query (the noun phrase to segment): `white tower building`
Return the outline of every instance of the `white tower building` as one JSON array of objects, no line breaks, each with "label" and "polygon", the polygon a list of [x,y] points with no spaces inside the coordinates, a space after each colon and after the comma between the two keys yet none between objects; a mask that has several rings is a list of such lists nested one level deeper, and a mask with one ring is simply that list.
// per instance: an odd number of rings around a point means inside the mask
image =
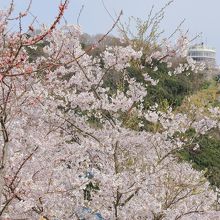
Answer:
[{"label": "white tower building", "polygon": [[216,50],[212,48],[210,48],[206,46],[202,43],[201,44],[197,44],[193,46],[190,47],[188,52],[188,56],[189,56],[195,60],[195,61],[199,62],[203,62],[209,67],[215,67],[216,65]]}]

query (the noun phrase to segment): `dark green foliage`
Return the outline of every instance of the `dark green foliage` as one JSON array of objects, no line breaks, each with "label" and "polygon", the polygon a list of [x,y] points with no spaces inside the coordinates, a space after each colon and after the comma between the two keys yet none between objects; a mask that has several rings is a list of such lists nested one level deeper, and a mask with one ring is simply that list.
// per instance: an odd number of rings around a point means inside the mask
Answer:
[{"label": "dark green foliage", "polygon": [[200,88],[204,89],[208,89],[210,87],[211,83],[210,81],[205,81],[202,85],[202,87]]},{"label": "dark green foliage", "polygon": [[36,50],[29,47],[26,47],[26,49],[30,57],[29,56],[29,60],[30,62],[34,61],[39,57],[43,55],[44,55],[43,48],[49,43],[45,42],[41,42],[43,43],[39,43],[36,45],[37,49]]},{"label": "dark green foliage", "polygon": [[164,105],[172,106],[170,107],[174,108],[180,106],[185,96],[189,94],[188,86],[182,82],[178,79],[172,78],[163,78],[165,79],[161,79],[157,86],[150,86],[148,90],[148,95],[149,95],[146,99],[146,106],[148,107],[152,106],[153,103],[158,103],[162,108],[167,106]]},{"label": "dark green foliage", "polygon": [[94,183],[90,182],[85,186],[87,187],[83,190],[84,194],[84,199],[90,201],[92,200],[92,192],[98,191],[99,190],[99,186],[96,184],[92,184]]},{"label": "dark green foliage", "polygon": [[212,137],[209,135],[202,135],[198,137],[193,141],[192,146],[196,143],[198,143],[200,147],[194,151],[192,147],[186,145],[185,149],[180,152],[180,158],[187,161],[191,161],[193,164],[194,168],[198,169],[199,170],[205,170],[206,172],[206,177],[209,179],[210,183],[218,187],[220,187],[220,140],[216,137]]},{"label": "dark green foliage", "polygon": [[103,80],[104,80],[104,82],[103,86],[108,88],[110,89],[109,94],[109,95],[114,94],[115,94],[118,89],[120,89],[120,88],[123,84],[123,75],[120,73],[116,73],[118,72],[112,70],[110,71],[106,75]]},{"label": "dark green foliage", "polygon": [[215,81],[219,83],[220,81],[220,74],[219,74],[215,77]]},{"label": "dark green foliage", "polygon": [[141,71],[134,67],[130,67],[128,70],[130,76],[136,78],[140,82],[144,82],[144,78],[142,74],[147,73],[154,79],[160,82],[155,86],[149,85],[147,88],[148,94],[145,100],[145,107],[148,108],[156,103],[159,104],[160,110],[170,106],[174,109],[179,106],[180,106],[182,102],[185,97],[192,94],[202,88],[202,87],[205,82],[203,75],[198,73],[190,73],[190,75],[184,73],[177,75],[169,76],[168,73],[170,69],[168,69],[165,63],[157,63],[158,70],[155,73],[150,66],[146,66],[146,68]]}]

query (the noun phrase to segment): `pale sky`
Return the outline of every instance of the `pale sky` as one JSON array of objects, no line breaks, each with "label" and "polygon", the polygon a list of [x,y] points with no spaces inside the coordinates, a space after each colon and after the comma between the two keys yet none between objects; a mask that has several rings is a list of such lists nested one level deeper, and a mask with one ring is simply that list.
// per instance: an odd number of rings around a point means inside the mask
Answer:
[{"label": "pale sky", "polygon": [[[212,47],[216,48],[217,52],[217,60],[220,65],[220,33],[219,29],[220,17],[220,0],[174,0],[174,3],[167,8],[165,16],[160,28],[165,30],[164,37],[168,36],[178,25],[184,18],[186,20],[183,26],[183,30],[189,30],[189,36],[192,38],[202,32],[202,37],[198,39],[196,43],[204,41],[203,42]],[[112,21],[102,5],[101,0],[70,0],[70,4],[65,15],[65,17],[69,23],[76,23],[77,18],[81,7],[84,5],[84,9],[80,17],[80,24],[84,32],[91,34],[104,33],[111,27]],[[167,0],[104,0],[105,3],[109,11],[114,15],[122,9],[124,13],[122,20],[126,21],[129,16],[139,17],[143,19],[146,18],[152,6],[155,5],[155,12],[166,4]],[[57,15],[58,7],[60,0],[33,0],[31,11],[38,19],[39,23],[49,24],[54,18]],[[28,4],[29,0],[14,0],[16,5],[17,10],[23,10]],[[8,4],[9,0],[0,0],[0,7],[5,9]],[[24,21],[24,25],[31,21],[29,20]]]}]

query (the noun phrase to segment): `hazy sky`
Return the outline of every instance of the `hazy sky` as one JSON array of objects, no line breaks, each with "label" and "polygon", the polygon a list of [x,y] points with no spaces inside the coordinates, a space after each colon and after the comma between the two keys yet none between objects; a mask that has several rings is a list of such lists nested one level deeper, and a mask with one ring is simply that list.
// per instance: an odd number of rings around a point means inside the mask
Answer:
[{"label": "hazy sky", "polygon": [[[193,37],[202,32],[202,38],[197,39],[197,43],[202,41],[210,46],[216,48],[217,52],[217,60],[220,65],[220,33],[219,29],[220,17],[220,0],[174,0],[174,3],[167,8],[165,17],[160,28],[165,30],[164,36],[168,36],[178,25],[184,18],[186,20],[183,26],[184,31],[189,29],[190,37]],[[90,34],[103,33],[111,26],[112,21],[106,12],[100,0],[70,0],[71,4],[70,4],[65,16],[69,23],[76,23],[77,18],[81,7],[84,5],[84,9],[80,18],[80,23],[83,28],[83,31]],[[157,11],[167,3],[167,0],[104,0],[105,3],[109,11],[114,15],[122,9],[124,13],[123,20],[126,21],[129,16],[133,16],[142,18],[146,18],[152,6],[155,5],[155,11]],[[49,24],[57,14],[58,9],[57,8],[61,0],[33,0],[31,12],[38,17],[38,21],[41,23]],[[21,10],[25,8],[29,1],[27,0],[15,0],[17,10]],[[0,0],[0,6],[4,8],[8,5],[9,0]],[[24,24],[31,21],[25,20]]]}]

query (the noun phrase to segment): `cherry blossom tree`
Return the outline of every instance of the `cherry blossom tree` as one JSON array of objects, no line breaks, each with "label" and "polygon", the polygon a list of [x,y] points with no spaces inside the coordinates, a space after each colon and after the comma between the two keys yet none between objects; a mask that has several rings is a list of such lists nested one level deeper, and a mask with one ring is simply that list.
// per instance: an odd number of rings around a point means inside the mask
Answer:
[{"label": "cherry blossom tree", "polygon": [[[31,62],[29,57],[28,50],[33,48],[55,29],[56,26],[62,18],[64,11],[67,7],[68,1],[61,3],[59,9],[59,13],[57,17],[49,28],[38,35],[31,36],[27,33],[34,30],[33,27],[29,25],[29,31],[24,33],[22,32],[21,21],[28,13],[31,5],[31,1],[25,12],[21,12],[18,16],[13,17],[14,3],[12,0],[9,9],[4,11],[2,9],[0,12],[0,45],[1,49],[0,68],[1,97],[0,105],[1,113],[0,119],[2,136],[1,142],[2,142],[0,157],[1,157],[0,172],[0,207],[2,204],[2,196],[4,177],[6,170],[6,165],[8,158],[9,147],[10,143],[9,138],[9,131],[6,124],[10,121],[10,113],[11,111],[18,103],[19,98],[25,93],[26,89],[26,81],[29,75],[43,69],[47,68],[52,65],[46,62],[44,63],[37,63]],[[19,21],[19,30],[16,32],[10,32],[10,29],[8,27],[10,21]],[[17,110],[13,112],[13,116],[19,113],[19,106],[17,105]]]},{"label": "cherry blossom tree", "polygon": [[[80,42],[81,31],[79,27],[74,25],[56,26],[62,15],[67,3],[60,5],[59,16],[49,30],[44,31],[39,35],[29,38],[16,32],[9,36],[5,36],[7,21],[11,11],[1,12],[2,27],[1,56],[1,152],[1,193],[0,214],[1,218],[18,219],[74,219],[78,220],[87,219],[112,219],[116,220],[131,219],[150,219],[155,220],[170,219],[215,219],[219,217],[217,192],[211,188],[203,173],[194,170],[190,164],[179,161],[176,153],[184,147],[186,140],[180,138],[177,133],[185,133],[189,128],[194,128],[197,133],[204,133],[213,128],[219,128],[219,109],[210,109],[211,114],[207,117],[200,112],[200,117],[192,118],[185,114],[176,113],[169,109],[165,112],[159,111],[156,105],[149,109],[145,109],[143,103],[149,85],[156,85],[158,81],[144,71],[144,65],[149,64],[153,71],[157,71],[157,65],[154,61],[163,62],[170,66],[170,59],[175,53],[175,57],[186,57],[186,46],[188,42],[185,36],[180,37],[176,45],[171,46],[168,42],[163,42],[162,46],[147,57],[143,56],[143,51],[134,49],[131,45],[110,47],[98,56],[91,56],[82,49]],[[179,74],[190,69],[197,70],[203,67],[197,65],[187,57],[188,62],[171,69],[167,74]],[[42,41],[46,42],[43,51],[43,55],[31,62],[26,47],[37,48],[37,43]],[[108,75],[112,73],[116,76],[120,74],[123,86],[113,91],[105,83]],[[128,74],[128,68],[132,65],[142,70],[144,82],[141,82]],[[125,124],[126,119],[133,116],[137,115],[139,128],[135,130]],[[157,125],[155,130],[142,128],[144,123]]]}]

